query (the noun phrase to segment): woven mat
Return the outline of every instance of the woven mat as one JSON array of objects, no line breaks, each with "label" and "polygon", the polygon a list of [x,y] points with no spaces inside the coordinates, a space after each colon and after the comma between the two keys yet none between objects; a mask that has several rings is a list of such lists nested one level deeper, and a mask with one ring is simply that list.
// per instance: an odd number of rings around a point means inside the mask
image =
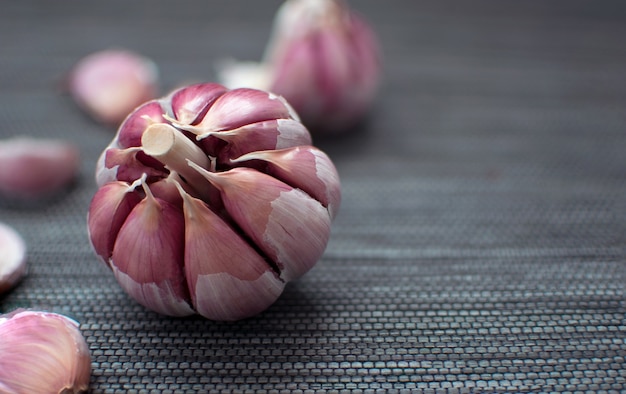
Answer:
[{"label": "woven mat", "polygon": [[214,79],[214,61],[227,56],[252,60],[260,57],[278,1],[98,2],[28,0],[3,3],[0,18],[0,134],[66,138],[81,146],[82,164],[79,180],[64,196],[38,204],[1,204],[0,220],[20,231],[29,244],[29,275],[17,288],[0,299],[0,312],[22,307],[61,312],[77,319],[92,351],[92,393],[197,392],[601,392],[626,392],[626,326],[625,322],[626,236],[626,9],[621,2],[540,2],[482,1],[472,3],[357,0],[351,3],[378,31],[385,55],[384,84],[368,122],[360,130],[337,139],[316,138],[316,143],[332,157],[342,177],[343,201],[326,253],[316,267],[299,281],[289,284],[281,298],[262,315],[230,324],[196,318],[163,318],[130,300],[92,253],[86,235],[85,214],[94,189],[94,161],[115,132],[83,115],[59,89],[64,74],[82,55],[119,45],[152,57],[160,67],[164,92],[184,82]]}]

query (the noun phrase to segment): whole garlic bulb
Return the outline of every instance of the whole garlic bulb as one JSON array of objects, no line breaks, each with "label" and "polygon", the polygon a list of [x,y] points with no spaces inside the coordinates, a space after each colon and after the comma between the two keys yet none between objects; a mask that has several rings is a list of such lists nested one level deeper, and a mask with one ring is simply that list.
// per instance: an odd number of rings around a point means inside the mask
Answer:
[{"label": "whole garlic bulb", "polygon": [[339,177],[330,157],[311,145],[311,136],[284,98],[263,91],[243,88],[230,90],[218,84],[206,83],[179,88],[166,97],[143,104],[126,118],[110,145],[104,150],[97,165],[96,180],[100,188],[92,199],[87,220],[90,239],[96,253],[112,271],[123,289],[144,306],[166,315],[181,316],[197,313],[213,320],[236,320],[254,315],[266,309],[280,296],[286,283],[300,277],[314,266],[324,252],[341,197]]},{"label": "whole garlic bulb", "polygon": [[7,315],[0,315],[0,392],[19,394],[46,393],[62,393],[66,394],[88,392],[91,370],[91,361],[88,346],[78,327],[78,323],[60,314],[34,311],[16,311]]},{"label": "whole garlic bulb", "polygon": [[295,109],[301,117],[304,124],[314,133],[338,133],[348,130],[362,120],[373,104],[378,89],[381,66],[379,44],[374,32],[366,21],[350,9],[345,0],[286,0],[276,14],[272,34],[261,63],[243,62],[223,62],[218,71],[222,83],[229,87],[247,87],[263,89],[282,95]]}]

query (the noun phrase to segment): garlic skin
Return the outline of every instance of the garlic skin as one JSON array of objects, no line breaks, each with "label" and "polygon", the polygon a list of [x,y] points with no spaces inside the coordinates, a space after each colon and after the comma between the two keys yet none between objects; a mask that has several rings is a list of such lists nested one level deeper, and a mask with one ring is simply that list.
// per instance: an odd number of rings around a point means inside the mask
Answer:
[{"label": "garlic skin", "polygon": [[350,9],[346,1],[340,0],[286,0],[279,9],[275,17],[272,34],[265,50],[261,63],[225,61],[218,65],[218,74],[221,82],[230,88],[248,87],[271,91],[285,97],[301,117],[303,122],[312,132],[322,134],[334,134],[348,131],[361,121],[372,106],[378,90],[381,70],[380,49],[375,33],[365,20]]},{"label": "garlic skin", "polygon": [[282,97],[263,91],[245,88],[230,90],[216,83],[201,83],[177,89],[165,97],[145,103],[128,116],[109,145],[99,157],[95,176],[99,189],[92,199],[87,218],[89,237],[95,253],[110,268],[123,289],[138,302],[150,309],[172,317],[198,314],[213,320],[238,320],[258,314],[274,303],[288,282],[299,278],[313,268],[324,252],[341,199],[339,176],[329,156],[311,145],[311,136],[292,108]]},{"label": "garlic skin", "polygon": [[7,139],[0,140],[0,195],[13,199],[33,199],[50,197],[67,187],[77,177],[80,167],[80,156],[78,148],[72,143],[60,140],[26,137],[15,137]]},{"label": "garlic skin", "polygon": [[78,323],[60,314],[34,311],[16,311],[6,315],[0,315],[0,392],[20,394],[45,393],[84,393],[88,391],[91,372],[91,360],[88,346],[78,327]]},{"label": "garlic skin", "polygon": [[119,49],[109,49],[92,53],[79,60],[74,66],[69,74],[67,88],[77,105],[98,121],[103,123],[117,126],[124,119],[127,114],[140,104],[157,96],[159,75],[157,66],[152,60],[131,50]]},{"label": "garlic skin", "polygon": [[26,274],[27,266],[26,262],[27,250],[26,244],[20,234],[12,228],[0,222],[0,295],[14,287],[22,278]]}]

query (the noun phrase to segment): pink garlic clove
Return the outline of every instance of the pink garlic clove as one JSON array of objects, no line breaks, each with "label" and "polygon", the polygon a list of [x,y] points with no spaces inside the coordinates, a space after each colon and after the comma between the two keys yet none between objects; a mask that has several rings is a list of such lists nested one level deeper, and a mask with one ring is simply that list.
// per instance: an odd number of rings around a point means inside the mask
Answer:
[{"label": "pink garlic clove", "polygon": [[22,278],[26,273],[27,268],[26,259],[27,248],[25,242],[19,233],[12,228],[4,224],[0,223],[0,295],[14,287]]},{"label": "pink garlic clove", "polygon": [[162,314],[174,316],[185,316],[195,313],[188,302],[189,296],[184,281],[183,265],[184,247],[184,218],[180,209],[168,202],[154,197],[149,187],[142,181],[146,197],[133,208],[118,232],[112,253],[111,266],[116,277],[123,289],[137,301],[143,305]]},{"label": "pink garlic clove", "polygon": [[185,265],[186,275],[193,304],[198,313],[212,320],[238,320],[258,314],[273,304],[283,291],[285,284],[265,260],[227,224],[201,200],[192,197],[183,191],[185,222]]},{"label": "pink garlic clove", "polygon": [[124,182],[118,181],[114,181],[106,184],[99,189],[91,200],[87,220],[89,238],[92,246],[95,252],[109,268],[109,261],[112,255],[114,245],[120,229],[128,216],[135,206],[142,200],[142,196],[134,190],[137,184],[130,185]]},{"label": "pink garlic clove", "polygon": [[10,314],[0,316],[0,393],[84,393],[88,392],[91,373],[91,359],[88,346],[79,328],[78,323],[60,314],[34,311],[16,311]]},{"label": "pink garlic clove", "polygon": [[124,149],[110,148],[105,151],[104,164],[108,169],[112,169],[115,173],[115,179],[122,181],[131,182],[139,178],[145,173],[149,179],[159,179],[167,176],[167,171],[162,163],[143,153],[141,148],[128,148]]},{"label": "pink garlic clove", "polygon": [[136,108],[124,121],[121,125],[114,141],[117,142],[117,147],[122,148],[137,147],[141,146],[141,138],[145,129],[152,124],[165,122],[164,116],[164,109],[161,102],[157,100],[152,100]]},{"label": "pink garlic clove", "polygon": [[198,123],[206,114],[209,109],[217,99],[225,93],[227,89],[221,85],[213,83],[201,83],[182,88],[172,93],[171,98],[171,103],[175,118],[179,122],[183,124],[194,125]]},{"label": "pink garlic clove", "polygon": [[78,105],[98,121],[108,124],[119,124],[129,112],[142,103],[155,97],[158,93],[158,72],[156,64],[151,60],[132,51],[112,49],[93,53],[83,58],[75,65],[70,74],[68,83],[70,93]]},{"label": "pink garlic clove", "polygon": [[283,280],[290,281],[298,278],[312,268],[322,255],[329,238],[331,218],[327,210],[320,203],[303,192],[254,169],[240,167],[224,172],[212,173],[190,162],[189,164],[220,190],[227,211],[233,219],[264,253],[279,266]]},{"label": "pink garlic clove", "polygon": [[58,140],[29,138],[25,137],[15,137],[0,141],[0,194],[10,198],[24,199],[34,199],[52,196],[68,186],[77,177],[80,167],[80,160],[78,148],[71,143]]},{"label": "pink garlic clove", "polygon": [[331,219],[335,217],[339,208],[341,197],[340,182],[336,168],[328,156],[320,150],[312,146],[299,146],[280,150],[272,150],[251,152],[231,161],[233,163],[241,163],[252,160],[260,160],[267,163],[267,173],[295,188],[299,188],[321,203],[330,211]]}]

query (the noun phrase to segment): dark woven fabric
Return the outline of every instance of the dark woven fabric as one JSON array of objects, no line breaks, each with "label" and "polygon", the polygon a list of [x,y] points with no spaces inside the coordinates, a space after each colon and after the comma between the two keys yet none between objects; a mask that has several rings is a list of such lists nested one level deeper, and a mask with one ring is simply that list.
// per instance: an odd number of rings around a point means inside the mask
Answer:
[{"label": "dark woven fabric", "polygon": [[77,319],[93,354],[92,393],[201,392],[598,392],[626,392],[626,335],[624,287],[626,276],[626,9],[622,2],[545,1],[541,2],[485,1],[472,2],[356,1],[350,3],[378,30],[385,57],[384,84],[368,122],[353,133],[335,139],[316,137],[315,142],[332,157],[342,177],[343,201],[325,256],[309,274],[288,286],[278,302],[259,316],[231,324],[195,318],[177,319],[156,315],[130,300],[92,253],[87,239],[85,217],[95,186],[93,175],[96,158],[115,132],[88,119],[59,88],[73,62],[93,51],[114,46],[130,48],[153,58],[160,68],[164,92],[184,82],[215,79],[213,63],[226,56],[252,60],[260,57],[278,1],[121,1],[89,2],[60,0],[3,2],[0,20],[0,136],[26,135],[70,139],[81,146],[82,166],[78,183],[61,197],[38,204],[2,202],[0,220],[21,232],[29,246],[29,275],[16,289],[0,298],[1,312],[21,307],[61,312]]}]

